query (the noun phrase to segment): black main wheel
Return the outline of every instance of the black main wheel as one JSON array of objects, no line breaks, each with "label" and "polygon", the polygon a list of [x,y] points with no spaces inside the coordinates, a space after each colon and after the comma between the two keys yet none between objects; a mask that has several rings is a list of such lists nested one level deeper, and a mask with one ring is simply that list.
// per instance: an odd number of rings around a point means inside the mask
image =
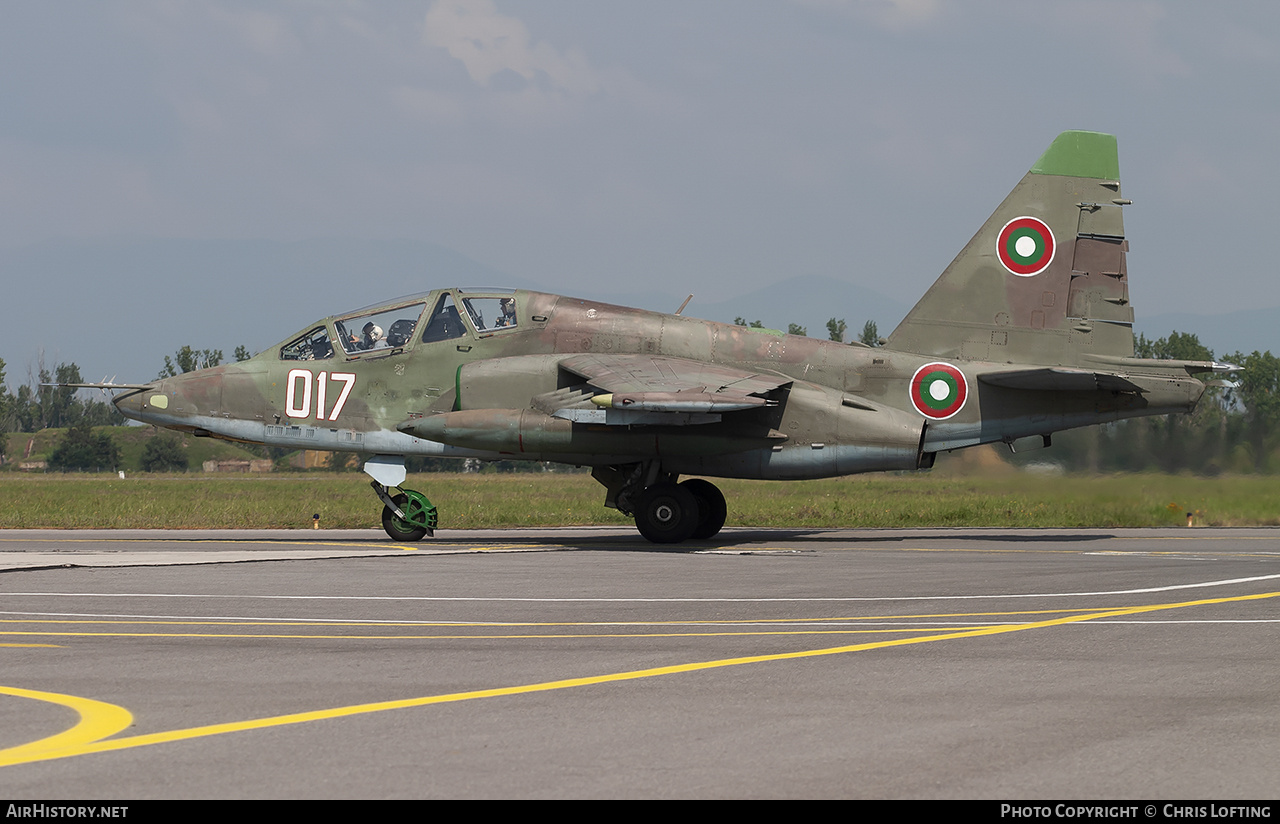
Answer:
[{"label": "black main wheel", "polygon": [[679,484],[694,496],[699,506],[698,522],[690,536],[695,539],[708,539],[717,534],[723,527],[727,516],[727,504],[723,494],[714,483],[697,478],[684,481]]},{"label": "black main wheel", "polygon": [[644,489],[638,497],[635,515],[637,528],[646,539],[654,543],[669,544],[679,543],[691,537],[699,522],[699,505],[692,492],[682,486],[671,483],[659,483]]},{"label": "black main wheel", "polygon": [[[389,537],[396,541],[407,542],[417,542],[426,536],[428,529],[412,524],[396,516],[394,512],[390,507],[384,506],[382,514],[382,524]],[[409,498],[405,493],[395,495],[392,500],[404,512],[409,504]]]}]

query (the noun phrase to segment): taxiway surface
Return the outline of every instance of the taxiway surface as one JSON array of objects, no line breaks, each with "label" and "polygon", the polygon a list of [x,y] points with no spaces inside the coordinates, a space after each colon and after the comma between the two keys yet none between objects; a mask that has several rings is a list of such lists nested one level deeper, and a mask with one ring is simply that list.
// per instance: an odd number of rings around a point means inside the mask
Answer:
[{"label": "taxiway surface", "polygon": [[433,542],[397,546],[373,531],[265,532],[0,532],[0,786],[10,798],[527,797],[1274,798],[1280,727],[1275,651],[1280,635],[1280,530],[727,530],[714,540],[662,552],[626,529],[441,532]]}]

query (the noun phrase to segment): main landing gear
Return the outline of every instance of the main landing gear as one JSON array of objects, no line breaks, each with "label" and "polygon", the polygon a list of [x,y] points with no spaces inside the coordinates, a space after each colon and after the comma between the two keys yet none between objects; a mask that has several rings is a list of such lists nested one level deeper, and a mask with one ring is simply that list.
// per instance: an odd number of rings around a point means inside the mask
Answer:
[{"label": "main landing gear", "polygon": [[724,525],[727,512],[726,500],[717,486],[703,479],[691,479],[677,483],[675,474],[664,474],[656,464],[640,464],[633,467],[609,467],[593,470],[593,476],[607,488],[606,504],[635,517],[637,529],[650,542],[664,544],[678,544],[689,538],[706,539],[718,533]]},{"label": "main landing gear", "polygon": [[378,455],[366,461],[364,471],[373,478],[371,485],[379,499],[383,502],[382,523],[384,529],[392,540],[403,542],[415,542],[433,534],[438,522],[436,507],[420,492],[400,487],[406,476],[403,457]]}]

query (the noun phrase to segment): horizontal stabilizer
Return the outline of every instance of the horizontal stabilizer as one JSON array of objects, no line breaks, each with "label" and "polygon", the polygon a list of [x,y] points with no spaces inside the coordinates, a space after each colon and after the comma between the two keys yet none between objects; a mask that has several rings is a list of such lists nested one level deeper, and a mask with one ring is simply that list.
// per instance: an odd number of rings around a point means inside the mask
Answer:
[{"label": "horizontal stabilizer", "polygon": [[1200,374],[1208,372],[1221,374],[1240,371],[1241,367],[1234,364],[1211,361],[1117,357],[1101,355],[1085,355],[1084,360],[1131,369],[1156,370],[1164,372],[1172,370],[1181,370],[1190,375]]},{"label": "horizontal stabilizer", "polygon": [[139,390],[152,389],[156,388],[155,383],[143,384],[121,384],[113,382],[102,382],[98,383],[66,383],[62,384],[54,383],[42,383],[41,386],[57,388],[89,388],[107,390]]},{"label": "horizontal stabilizer", "polygon": [[1141,387],[1123,377],[1113,374],[1061,368],[1039,368],[1022,370],[981,374],[978,379],[982,382],[990,385],[1023,390],[1077,392],[1106,391],[1137,392],[1143,391]]}]

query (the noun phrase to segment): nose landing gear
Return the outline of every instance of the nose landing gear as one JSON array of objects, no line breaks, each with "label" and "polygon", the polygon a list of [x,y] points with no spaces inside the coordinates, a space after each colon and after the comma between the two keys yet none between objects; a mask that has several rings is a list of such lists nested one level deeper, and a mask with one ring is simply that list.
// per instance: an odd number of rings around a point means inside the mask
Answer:
[{"label": "nose landing gear", "polygon": [[[379,499],[383,502],[382,525],[389,537],[396,541],[415,542],[434,534],[438,520],[436,507],[420,492],[400,487],[406,476],[403,456],[387,455],[375,455],[365,462],[363,469],[373,480],[371,485]],[[397,494],[391,495],[392,488],[398,490]]]},{"label": "nose landing gear", "polygon": [[381,520],[384,530],[394,540],[404,542],[414,542],[433,535],[438,522],[437,509],[425,496],[415,490],[401,489],[399,494],[392,496],[389,489],[375,481],[370,484],[384,504]]}]

